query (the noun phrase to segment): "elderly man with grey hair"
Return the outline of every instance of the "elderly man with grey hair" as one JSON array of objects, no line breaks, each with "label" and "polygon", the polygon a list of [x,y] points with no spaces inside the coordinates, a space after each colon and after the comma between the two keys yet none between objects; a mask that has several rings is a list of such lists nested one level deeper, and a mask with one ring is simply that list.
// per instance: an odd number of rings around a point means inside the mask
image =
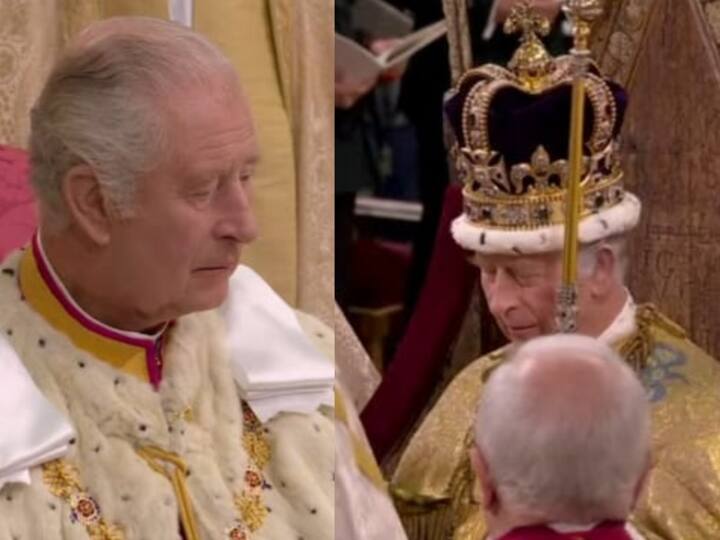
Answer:
[{"label": "elderly man with grey hair", "polygon": [[328,330],[309,320],[302,328],[295,314],[253,270],[237,265],[243,248],[258,235],[252,207],[253,168],[260,157],[249,107],[236,73],[224,55],[203,37],[183,27],[153,19],[119,18],[97,23],[84,30],[55,65],[32,112],[31,147],[32,181],[40,209],[40,226],[28,247],[9,256],[0,267],[0,540],[177,540],[333,538],[334,428],[326,411],[332,404],[333,370]]},{"label": "elderly man with grey hair", "polygon": [[548,539],[629,540],[639,537],[626,521],[638,497],[649,466],[650,444],[650,421],[647,394],[633,372],[610,348],[593,338],[574,335],[559,335],[534,339],[521,346],[509,361],[497,368],[491,375],[479,404],[474,424],[474,447],[470,450],[471,461],[480,481],[489,537],[496,540]]}]

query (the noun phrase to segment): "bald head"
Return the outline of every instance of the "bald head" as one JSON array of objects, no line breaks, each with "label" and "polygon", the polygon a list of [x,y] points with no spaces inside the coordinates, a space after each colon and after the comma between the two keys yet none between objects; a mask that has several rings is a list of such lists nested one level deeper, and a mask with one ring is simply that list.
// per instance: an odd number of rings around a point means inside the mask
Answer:
[{"label": "bald head", "polygon": [[521,398],[520,406],[539,420],[560,421],[567,423],[568,429],[580,429],[590,423],[594,423],[615,407],[623,388],[641,395],[642,388],[631,370],[615,358],[614,353],[591,338],[573,335],[569,336],[551,336],[530,342],[518,350],[507,375],[507,382],[518,389],[517,398]]},{"label": "bald head", "polygon": [[529,341],[517,350],[512,359],[498,368],[487,383],[478,411],[475,428],[476,444],[486,463],[501,500],[514,511],[540,513],[542,518],[549,521],[590,522],[605,519],[624,519],[630,511],[639,481],[646,467],[649,449],[649,414],[646,393],[632,370],[621,361],[614,352],[593,338],[576,335],[555,335]]}]

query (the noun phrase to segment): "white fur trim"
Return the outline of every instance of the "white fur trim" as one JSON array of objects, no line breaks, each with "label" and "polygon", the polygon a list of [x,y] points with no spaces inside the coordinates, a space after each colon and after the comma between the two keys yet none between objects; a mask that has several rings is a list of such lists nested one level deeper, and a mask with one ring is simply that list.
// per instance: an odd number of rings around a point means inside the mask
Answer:
[{"label": "white fur trim", "polygon": [[[556,225],[530,230],[511,231],[479,226],[470,222],[464,214],[452,221],[451,232],[456,242],[465,249],[487,254],[499,254],[516,255],[544,253],[561,250],[564,242],[564,225]],[[579,240],[581,244],[586,244],[631,230],[638,224],[641,211],[641,204],[638,198],[630,192],[625,192],[624,199],[617,205],[582,219],[579,228]]]}]

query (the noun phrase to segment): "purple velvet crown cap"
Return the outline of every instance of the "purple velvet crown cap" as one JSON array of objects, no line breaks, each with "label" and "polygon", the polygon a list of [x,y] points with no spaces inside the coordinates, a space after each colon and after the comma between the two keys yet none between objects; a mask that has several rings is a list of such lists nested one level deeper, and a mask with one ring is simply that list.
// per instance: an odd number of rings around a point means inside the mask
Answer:
[{"label": "purple velvet crown cap", "polygon": [[[532,155],[539,146],[543,146],[552,160],[568,159],[572,85],[569,80],[538,94],[531,94],[519,89],[510,87],[500,89],[493,97],[489,106],[487,122],[490,147],[504,158],[506,167],[519,163],[529,163]],[[444,104],[445,113],[460,147],[465,145],[462,129],[462,114],[465,101],[472,88],[482,77],[471,77],[464,80],[457,92]],[[613,127],[613,138],[616,138],[621,129],[628,98],[626,91],[617,83],[604,78],[612,92],[617,112],[616,121]],[[584,134],[584,141],[588,141],[592,132],[594,116],[593,109],[586,95]],[[591,71],[597,74],[597,69],[592,66]],[[588,154],[586,146],[583,151]]]}]

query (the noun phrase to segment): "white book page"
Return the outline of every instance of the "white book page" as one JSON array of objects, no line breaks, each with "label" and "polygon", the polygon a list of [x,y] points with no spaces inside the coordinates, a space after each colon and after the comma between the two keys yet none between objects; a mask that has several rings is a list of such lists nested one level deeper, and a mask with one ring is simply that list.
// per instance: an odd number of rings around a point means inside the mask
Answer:
[{"label": "white book page", "polygon": [[373,53],[352,40],[344,36],[335,34],[335,65],[336,69],[348,83],[358,85],[365,85],[368,81],[372,81],[378,77],[383,70],[383,65]]},{"label": "white book page", "polygon": [[384,67],[384,69],[392,68],[401,63],[406,61],[417,52],[439,38],[447,32],[446,20],[442,20],[427,26],[401,39],[395,46],[379,55],[378,59]]},{"label": "white book page", "polygon": [[375,55],[369,50],[347,37],[336,34],[335,39],[335,62],[336,72],[341,73],[343,78],[351,84],[362,85],[377,78],[383,72],[399,65],[406,61],[415,53],[442,36],[447,32],[446,22],[442,20],[410,34],[400,39],[396,45],[379,55]]},{"label": "white book page", "polygon": [[353,26],[373,39],[380,39],[392,37],[400,37],[408,34],[412,31],[414,24],[413,18],[397,9],[383,0],[357,0],[352,9]]}]

